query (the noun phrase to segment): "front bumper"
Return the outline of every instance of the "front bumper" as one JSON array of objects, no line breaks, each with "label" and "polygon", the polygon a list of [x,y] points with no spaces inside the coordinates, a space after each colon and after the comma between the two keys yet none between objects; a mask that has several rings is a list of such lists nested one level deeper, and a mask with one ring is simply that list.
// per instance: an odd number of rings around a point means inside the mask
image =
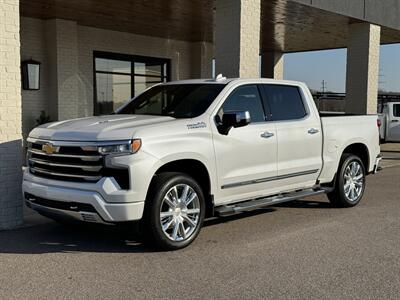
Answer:
[{"label": "front bumper", "polygon": [[[82,221],[100,223],[113,223],[140,220],[142,218],[144,207],[144,201],[135,202],[113,203],[106,202],[100,193],[95,191],[83,190],[65,187],[48,185],[27,180],[23,180],[23,191],[27,206],[35,210],[44,215],[49,216],[71,218]],[[87,208],[93,207],[92,210]]]}]

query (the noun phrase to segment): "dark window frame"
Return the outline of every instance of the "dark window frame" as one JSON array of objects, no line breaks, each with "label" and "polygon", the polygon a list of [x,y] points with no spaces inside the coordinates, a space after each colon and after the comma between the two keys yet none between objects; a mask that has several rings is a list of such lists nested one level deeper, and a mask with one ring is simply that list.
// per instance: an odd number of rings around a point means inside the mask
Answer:
[{"label": "dark window frame", "polygon": [[[131,98],[135,97],[134,93],[135,87],[135,76],[147,77],[161,79],[167,82],[171,81],[171,59],[165,58],[150,57],[146,56],[134,55],[111,52],[97,51],[93,51],[93,114],[98,115],[97,87],[96,74],[106,74],[119,75],[130,76],[131,84]],[[126,73],[107,71],[96,71],[96,58],[114,60],[127,61],[131,63],[131,68],[130,73]],[[161,74],[163,75],[159,76],[142,74],[135,73],[135,63],[159,63],[162,67]]]},{"label": "dark window frame", "polygon": [[[269,121],[278,122],[287,122],[299,120],[302,120],[309,116],[309,112],[308,107],[301,89],[300,87],[295,85],[275,84],[267,83],[259,84],[262,96],[264,106],[267,106],[269,115],[268,118]],[[278,120],[274,118],[270,102],[266,88],[264,87],[269,86],[288,87],[295,88],[297,91],[301,100],[304,110],[305,114],[301,117],[299,118],[285,119]]]}]

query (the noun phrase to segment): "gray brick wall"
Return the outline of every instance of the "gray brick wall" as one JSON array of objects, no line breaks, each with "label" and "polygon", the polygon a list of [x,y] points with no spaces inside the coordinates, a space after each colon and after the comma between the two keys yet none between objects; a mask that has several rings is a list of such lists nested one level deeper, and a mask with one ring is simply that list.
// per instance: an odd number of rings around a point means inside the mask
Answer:
[{"label": "gray brick wall", "polygon": [[20,69],[19,8],[19,0],[0,0],[0,229],[5,229],[12,228],[22,223],[21,171],[22,146],[21,137],[21,88]]},{"label": "gray brick wall", "polygon": [[[49,88],[48,71],[49,65],[46,47],[45,30],[45,24],[42,20],[30,18],[21,18],[21,59],[26,60],[31,58],[37,61],[41,62],[40,85],[40,90],[30,91],[22,90],[22,95],[23,135],[25,139],[29,132],[36,124],[36,120],[43,109],[49,115],[49,105],[48,101],[49,93]],[[50,116],[55,120],[55,115]]]}]

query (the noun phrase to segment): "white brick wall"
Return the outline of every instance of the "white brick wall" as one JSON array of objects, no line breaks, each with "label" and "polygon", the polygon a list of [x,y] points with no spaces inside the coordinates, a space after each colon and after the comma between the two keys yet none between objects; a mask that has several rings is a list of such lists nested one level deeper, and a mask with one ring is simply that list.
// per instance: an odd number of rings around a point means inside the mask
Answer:
[{"label": "white brick wall", "polygon": [[21,101],[20,68],[19,11],[19,0],[0,0],[0,229],[12,228],[19,225],[22,221],[21,174],[22,176],[21,167],[22,148],[21,135]]},{"label": "white brick wall", "polygon": [[228,77],[259,77],[260,32],[260,0],[216,0],[216,21],[215,44],[216,68],[216,73],[221,73]]}]

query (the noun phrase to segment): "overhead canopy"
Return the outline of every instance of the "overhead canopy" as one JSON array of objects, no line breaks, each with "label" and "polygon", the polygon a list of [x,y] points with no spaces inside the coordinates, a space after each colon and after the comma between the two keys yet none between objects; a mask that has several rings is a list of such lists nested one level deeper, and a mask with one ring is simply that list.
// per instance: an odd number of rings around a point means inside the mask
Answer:
[{"label": "overhead canopy", "polygon": [[[291,52],[340,48],[346,47],[347,43],[348,27],[349,23],[370,21],[382,25],[382,44],[400,42],[400,25],[397,20],[400,12],[400,0],[379,1],[378,5],[373,6],[369,3],[374,0],[314,0],[311,7],[311,1],[303,0],[262,0],[262,6],[261,51],[268,51]],[[22,16],[46,19],[59,18],[63,19],[74,20],[81,25],[158,37],[190,41],[200,41],[213,42],[213,28],[215,12],[215,4],[213,0],[155,0],[149,1],[127,0],[121,1],[105,0],[21,0],[21,12]],[[382,10],[386,10],[386,15],[382,14]]]}]

